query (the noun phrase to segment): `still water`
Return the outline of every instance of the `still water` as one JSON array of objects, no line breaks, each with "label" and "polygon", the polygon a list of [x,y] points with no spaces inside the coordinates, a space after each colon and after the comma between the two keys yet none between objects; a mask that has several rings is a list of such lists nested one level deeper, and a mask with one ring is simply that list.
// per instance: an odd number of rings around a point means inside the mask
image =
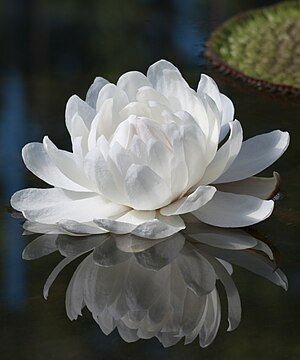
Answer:
[{"label": "still water", "polygon": [[[250,8],[275,2],[269,1],[219,1],[189,0],[184,2],[177,0],[159,1],[153,0],[105,1],[47,1],[3,0],[0,5],[1,32],[0,37],[4,56],[0,59],[1,92],[0,155],[2,169],[0,178],[2,211],[0,224],[1,238],[1,338],[0,343],[1,359],[158,359],[300,359],[299,307],[300,285],[299,245],[298,234],[300,220],[299,193],[299,100],[263,93],[219,74],[201,56],[208,36],[215,27],[231,15]],[[42,296],[43,286],[49,274],[62,257],[58,251],[30,262],[22,260],[21,253],[32,237],[22,237],[21,221],[12,218],[6,210],[12,193],[20,188],[46,186],[25,170],[20,154],[22,146],[29,141],[40,141],[46,133],[60,147],[69,149],[70,143],[64,124],[64,107],[68,98],[75,93],[82,97],[95,76],[100,75],[114,82],[123,72],[134,69],[145,72],[149,65],[160,58],[166,58],[178,66],[192,87],[196,87],[201,72],[207,73],[215,79],[223,92],[234,101],[237,117],[243,125],[245,138],[275,129],[288,130],[291,136],[291,144],[286,154],[264,174],[271,175],[274,169],[282,175],[282,195],[271,218],[251,229],[253,235],[277,248],[280,254],[279,265],[289,279],[289,288],[287,292],[263,278],[235,265],[232,277],[241,297],[242,317],[239,327],[232,332],[227,333],[226,292],[218,286],[222,307],[222,318],[217,338],[208,348],[201,349],[198,340],[184,347],[183,341],[165,350],[157,339],[141,340],[127,345],[116,331],[105,337],[87,310],[83,310],[83,316],[71,323],[66,314],[64,299],[70,279],[83,258],[76,259],[61,272],[53,284],[46,302]]]}]

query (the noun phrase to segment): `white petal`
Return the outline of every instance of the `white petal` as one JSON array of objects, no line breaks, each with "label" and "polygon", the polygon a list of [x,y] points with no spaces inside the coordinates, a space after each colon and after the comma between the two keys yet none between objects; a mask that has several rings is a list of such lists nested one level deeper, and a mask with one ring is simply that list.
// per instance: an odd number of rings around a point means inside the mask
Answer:
[{"label": "white petal", "polygon": [[55,188],[51,189],[26,189],[15,193],[11,199],[11,203],[14,208],[22,212],[27,219],[38,222],[48,224],[53,224],[63,220],[72,220],[80,222],[88,222],[99,216],[113,216],[122,213],[126,208],[108,201],[93,193],[88,194],[86,193],[73,192]]},{"label": "white petal", "polygon": [[215,81],[210,77],[205,74],[201,74],[201,75],[197,90],[197,93],[201,96],[204,94],[208,95],[211,99],[213,99],[217,106],[220,112],[222,111],[222,102],[220,96],[221,95],[217,85]]},{"label": "white petal", "polygon": [[161,214],[167,216],[174,215],[178,215],[194,211],[198,209],[207,203],[214,195],[216,191],[215,187],[209,186],[199,186],[193,193],[174,202],[167,206],[162,208],[160,211]]},{"label": "white petal", "polygon": [[160,177],[148,167],[141,165],[134,164],[129,167],[125,179],[126,189],[130,202],[130,206],[138,210],[154,210],[159,208],[171,202],[172,196],[170,189],[167,186],[164,180]]},{"label": "white petal", "polygon": [[73,143],[73,139],[80,136],[81,137],[86,141],[88,137],[88,134],[89,130],[86,126],[81,116],[77,113],[75,113],[69,123],[69,130],[71,137]]},{"label": "white petal", "polygon": [[231,132],[229,137],[227,141],[221,147],[217,152],[214,158],[211,163],[207,167],[204,175],[201,180],[201,184],[209,184],[220,177],[231,165],[239,153],[242,143],[243,137],[242,128],[239,122],[236,120],[230,124]]},{"label": "white petal", "polygon": [[92,123],[88,138],[88,147],[90,151],[96,146],[98,138],[100,138],[102,135],[108,140],[111,136],[115,128],[114,126],[113,109],[113,99],[106,99],[102,105],[101,108],[95,117]]},{"label": "white petal", "polygon": [[201,78],[198,87],[197,92],[200,97],[203,97],[203,93],[207,95],[214,101],[218,108],[218,109],[222,116],[221,123],[221,127],[219,139],[219,142],[221,142],[227,134],[229,130],[228,123],[234,120],[234,107],[232,101],[228,97],[223,94],[221,94],[219,90],[217,85],[214,80],[205,74],[201,74]]},{"label": "white petal", "polygon": [[77,221],[71,220],[60,220],[58,224],[61,228],[65,230],[69,233],[76,235],[97,234],[102,234],[108,232],[98,227],[95,223],[91,222],[87,223],[81,223]]},{"label": "white petal", "polygon": [[96,107],[97,111],[99,111],[103,105],[103,104],[106,100],[111,99],[113,100],[114,106],[115,111],[118,112],[124,107],[128,104],[128,98],[125,92],[115,85],[110,83],[108,83],[100,90],[97,101]]},{"label": "white petal", "polygon": [[136,96],[136,100],[143,103],[156,102],[159,104],[163,105],[168,108],[170,105],[168,99],[151,87],[145,87],[147,86],[140,88],[137,92]]},{"label": "white petal", "polygon": [[77,113],[83,120],[87,129],[89,129],[92,121],[96,114],[96,111],[85,102],[76,95],[73,95],[68,101],[66,107],[65,115],[66,119],[66,126],[70,134],[71,134],[71,127],[72,127],[71,123],[74,116]]},{"label": "white petal", "polygon": [[43,144],[50,158],[58,169],[67,177],[74,180],[74,181],[83,187],[91,191],[97,191],[97,187],[91,182],[89,180],[85,175],[82,168],[79,167],[73,154],[73,153],[58,149],[46,135],[43,140]]},{"label": "white petal", "polygon": [[257,197],[261,199],[271,199],[279,192],[280,180],[280,176],[277,172],[273,172],[273,177],[268,178],[264,177],[251,177],[243,180],[222,184],[215,185],[219,191],[232,193],[249,195]]},{"label": "white petal", "polygon": [[289,135],[287,132],[283,132],[279,130],[276,130],[269,133],[259,135],[249,139],[242,144],[241,151],[227,171],[217,179],[217,183],[222,183],[236,181],[244,179],[254,175],[265,169],[278,159],[282,155],[289,145]]},{"label": "white petal", "polygon": [[244,195],[240,195],[229,193],[225,193],[217,191],[212,200],[198,210],[193,213],[197,218],[206,223],[214,226],[227,227],[239,227],[248,226],[259,222],[265,219],[271,215],[274,205],[273,201],[262,200],[252,196]]},{"label": "white petal", "polygon": [[87,175],[92,183],[97,184],[98,190],[100,192],[107,198],[116,203],[125,203],[126,201],[124,194],[122,190],[119,186],[119,182],[120,174],[116,173],[115,169],[110,166],[110,161],[105,159],[101,151],[101,147],[97,147],[88,153],[85,159],[84,168]]},{"label": "white petal", "polygon": [[26,166],[31,172],[44,181],[51,185],[69,190],[80,191],[85,191],[89,192],[90,190],[76,183],[67,177],[58,169],[54,163],[50,158],[42,143],[28,143],[22,150],[22,155],[24,162]]},{"label": "white petal", "polygon": [[206,143],[205,138],[203,133],[198,126],[191,126],[184,125],[180,127],[180,138],[183,143],[185,160],[188,170],[188,177],[187,190],[199,182],[203,175],[205,170],[206,162],[206,156],[205,149]]},{"label": "white petal", "polygon": [[122,75],[119,79],[117,83],[118,88],[122,89],[127,95],[130,102],[135,101],[136,99],[137,90],[145,86],[149,87],[151,84],[145,75],[140,72],[136,71],[131,71]]},{"label": "white petal", "polygon": [[234,119],[234,106],[232,102],[228,97],[223,94],[220,94],[221,98],[222,106],[222,112],[221,128],[220,133],[219,142],[221,142],[229,132],[229,122],[233,121]]},{"label": "white petal", "polygon": [[149,67],[147,75],[153,86],[158,92],[161,92],[169,101],[174,112],[181,110],[187,111],[191,115],[192,115],[205,135],[206,137],[209,133],[209,121],[201,99],[197,95],[188,85],[176,67],[170,63],[164,60],[161,60]]},{"label": "white petal", "polygon": [[138,226],[131,232],[136,235],[147,238],[153,239],[157,239],[167,237],[172,235],[176,233],[185,228],[183,220],[178,216],[165,217],[163,216],[158,216],[158,219],[153,220],[149,222],[146,222]]},{"label": "white petal", "polygon": [[[94,222],[100,227],[104,229],[113,233],[120,234],[124,234],[131,233],[140,237],[145,238],[154,239],[158,239],[170,236],[176,233],[185,228],[183,220],[178,216],[165,217],[161,215],[157,214],[157,218],[154,218],[153,212],[149,212],[149,217],[146,211],[136,211],[134,210],[116,220],[108,219],[95,219]],[[123,221],[130,218],[131,223]]]},{"label": "white petal", "polygon": [[94,81],[88,90],[86,96],[86,101],[88,105],[95,109],[96,109],[96,105],[99,93],[103,86],[104,86],[109,83],[107,80],[101,77],[96,77],[94,80]]},{"label": "white petal", "polygon": [[151,110],[148,105],[143,103],[137,102],[131,102],[123,108],[120,112],[120,118],[122,122],[132,115],[134,115],[138,117],[144,117],[151,118]]}]

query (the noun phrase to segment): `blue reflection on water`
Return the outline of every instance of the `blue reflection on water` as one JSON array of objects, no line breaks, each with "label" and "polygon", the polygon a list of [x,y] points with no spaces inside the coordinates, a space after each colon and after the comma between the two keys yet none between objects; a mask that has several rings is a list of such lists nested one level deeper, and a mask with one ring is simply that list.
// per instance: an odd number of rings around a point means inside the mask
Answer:
[{"label": "blue reflection on water", "polygon": [[[24,187],[24,181],[23,164],[20,154],[20,150],[26,139],[26,104],[24,84],[21,76],[16,69],[6,79],[3,84],[3,104],[1,117],[2,121],[0,125],[0,146],[2,173],[1,178],[3,189],[2,201],[8,205],[10,195],[14,192]],[[4,264],[5,271],[4,288],[4,300],[8,308],[12,310],[20,309],[24,303],[26,295],[26,288],[24,263],[21,256],[23,245],[21,239],[21,227],[17,227],[14,219],[7,215],[4,224],[4,231],[6,244]]]}]

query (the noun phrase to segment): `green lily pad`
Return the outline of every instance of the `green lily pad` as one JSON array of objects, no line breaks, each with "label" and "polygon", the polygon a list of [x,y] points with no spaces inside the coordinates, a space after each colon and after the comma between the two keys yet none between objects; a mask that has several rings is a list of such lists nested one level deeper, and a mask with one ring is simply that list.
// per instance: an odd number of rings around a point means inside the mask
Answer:
[{"label": "green lily pad", "polygon": [[228,20],[213,33],[207,44],[208,48],[206,54],[210,60],[222,70],[234,76],[242,79],[254,85],[272,90],[277,90],[284,93],[291,93],[296,95],[300,95],[300,1],[287,1],[276,5],[246,12],[238,15]]}]

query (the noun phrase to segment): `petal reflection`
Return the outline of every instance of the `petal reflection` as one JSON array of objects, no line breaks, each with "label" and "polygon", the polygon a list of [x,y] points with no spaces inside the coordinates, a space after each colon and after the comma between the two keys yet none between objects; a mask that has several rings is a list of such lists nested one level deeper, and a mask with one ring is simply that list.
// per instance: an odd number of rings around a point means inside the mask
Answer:
[{"label": "petal reflection", "polygon": [[265,243],[240,230],[224,230],[194,222],[189,225],[185,231],[163,239],[155,240],[143,239],[131,234],[124,235],[108,234],[74,237],[64,234],[45,233],[28,245],[23,252],[24,259],[35,259],[57,250],[65,257],[54,269],[47,280],[44,289],[44,296],[47,297],[50,287],[64,267],[80,256],[85,256],[74,272],[66,291],[66,313],[72,321],[82,314],[82,308],[87,307],[94,319],[105,334],[109,334],[116,328],[123,339],[128,342],[155,337],[166,347],[174,345],[183,338],[186,345],[199,337],[200,347],[206,347],[212,343],[218,331],[221,318],[221,304],[216,283],[222,283],[227,297],[228,331],[232,331],[239,325],[241,318],[241,303],[238,291],[232,277],[233,265],[237,265],[262,276],[287,290],[287,279],[275,262],[272,249]]}]

